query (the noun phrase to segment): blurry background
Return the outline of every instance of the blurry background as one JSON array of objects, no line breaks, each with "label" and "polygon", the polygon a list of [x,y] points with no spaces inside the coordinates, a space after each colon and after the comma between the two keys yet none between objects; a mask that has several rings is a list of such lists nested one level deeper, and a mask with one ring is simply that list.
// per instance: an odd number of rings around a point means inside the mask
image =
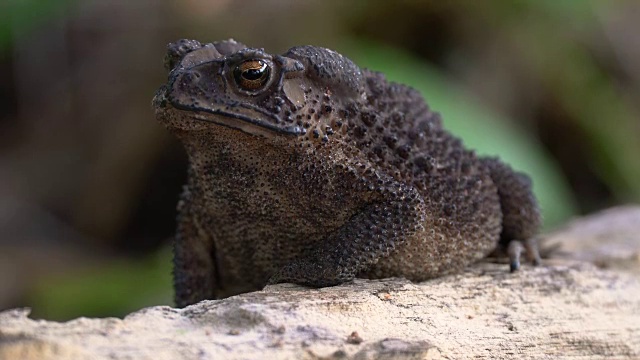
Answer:
[{"label": "blurry background", "polygon": [[544,212],[546,230],[575,216],[617,204],[640,201],[640,1],[540,0],[486,1],[427,1],[145,0],[4,0],[0,6],[0,257],[0,310],[18,306],[31,306],[35,317],[66,319],[78,316],[120,316],[141,306],[172,303],[169,241],[174,229],[175,204],[186,175],[186,157],[180,145],[155,121],[150,102],[156,88],[167,78],[162,65],[166,43],[182,38],[193,38],[204,42],[230,38],[279,53],[294,45],[311,44],[334,48],[364,66],[387,73],[388,78],[413,85],[424,94],[431,107],[443,113],[446,126],[483,154],[498,154],[516,168],[530,173]]}]

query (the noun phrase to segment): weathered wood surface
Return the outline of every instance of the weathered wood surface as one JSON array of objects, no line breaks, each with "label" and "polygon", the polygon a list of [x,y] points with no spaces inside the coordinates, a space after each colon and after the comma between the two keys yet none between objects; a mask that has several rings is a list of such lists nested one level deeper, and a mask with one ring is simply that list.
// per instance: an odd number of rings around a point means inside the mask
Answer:
[{"label": "weathered wood surface", "polygon": [[337,359],[490,359],[503,358],[640,359],[640,208],[625,208],[584,219],[549,237],[545,244],[566,244],[571,251],[556,251],[557,257],[536,268],[525,266],[520,272],[509,274],[504,265],[482,263],[469,268],[465,273],[416,284],[398,279],[379,281],[358,280],[353,283],[331,288],[309,289],[287,284],[271,286],[262,291],[216,301],[206,301],[181,310],[167,307],[155,307],[141,310],[122,319],[79,319],[64,323],[30,320],[26,310],[17,309],[0,313],[0,359]]}]

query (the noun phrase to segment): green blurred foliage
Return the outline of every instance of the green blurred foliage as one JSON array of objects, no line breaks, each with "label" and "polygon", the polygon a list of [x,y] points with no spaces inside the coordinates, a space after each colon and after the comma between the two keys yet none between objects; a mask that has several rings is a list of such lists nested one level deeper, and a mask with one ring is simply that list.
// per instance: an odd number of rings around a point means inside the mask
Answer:
[{"label": "green blurred foliage", "polygon": [[65,320],[80,316],[97,317],[122,316],[146,306],[159,305],[173,305],[173,293],[171,275],[171,253],[168,246],[161,251],[141,259],[123,259],[95,266],[78,273],[47,277],[39,281],[28,295],[28,302],[32,308],[32,317],[56,320]]},{"label": "green blurred foliage", "polygon": [[620,201],[640,201],[640,162],[635,160],[640,151],[638,136],[640,121],[638,113],[629,98],[624,96],[610,72],[584,43],[583,38],[594,36],[602,31],[600,18],[614,7],[622,5],[625,1],[567,0],[519,0],[510,2],[477,2],[474,8],[479,16],[491,19],[500,33],[505,35],[516,48],[510,55],[520,57],[534,77],[540,80],[550,92],[547,96],[556,99],[566,113],[566,117],[587,134],[591,153],[587,156],[595,162],[594,168],[608,187]]},{"label": "green blurred foliage", "polygon": [[[588,157],[594,160],[596,170],[602,179],[619,199],[640,201],[640,161],[636,160],[640,152],[640,142],[638,138],[640,120],[629,99],[623,96],[615,82],[589,51],[578,42],[567,41],[557,34],[559,30],[557,24],[548,24],[530,20],[521,23],[511,34],[517,42],[528,44],[519,48],[522,57],[529,59],[534,74],[545,83],[553,96],[561,103],[569,118],[574,119],[576,126],[587,134],[591,153]],[[534,39],[545,39],[544,44]]]},{"label": "green blurred foliage", "polygon": [[46,0],[4,0],[0,5],[0,54],[4,53],[4,49],[9,45],[12,40],[18,38],[40,23],[47,22],[56,17],[62,16],[66,10],[73,9],[77,0],[54,0],[50,1]]}]

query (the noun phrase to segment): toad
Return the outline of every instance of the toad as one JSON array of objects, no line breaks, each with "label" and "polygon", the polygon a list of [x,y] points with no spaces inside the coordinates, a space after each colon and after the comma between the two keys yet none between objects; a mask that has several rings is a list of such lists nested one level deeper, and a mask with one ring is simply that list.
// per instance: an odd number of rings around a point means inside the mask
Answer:
[{"label": "toad", "polygon": [[174,284],[178,306],[255,290],[268,284],[288,282],[317,287],[341,284],[356,278],[404,277],[415,282],[455,272],[500,248],[508,252],[512,271],[518,269],[522,250],[533,263],[539,260],[533,241],[542,220],[529,178],[495,158],[478,156],[443,128],[440,115],[429,108],[421,95],[411,87],[387,81],[382,73],[362,69],[336,51],[312,46],[297,46],[278,56],[231,40],[203,44],[194,40],[181,40],[169,45],[165,61],[169,80],[157,92],[153,102],[157,119],[182,141],[189,157],[188,180],[178,205],[179,216],[174,248]]}]

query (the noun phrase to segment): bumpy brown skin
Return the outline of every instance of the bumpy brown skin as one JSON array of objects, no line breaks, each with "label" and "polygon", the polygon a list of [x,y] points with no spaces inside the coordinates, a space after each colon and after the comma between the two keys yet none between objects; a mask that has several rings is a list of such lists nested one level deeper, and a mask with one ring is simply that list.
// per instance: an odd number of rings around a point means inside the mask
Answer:
[{"label": "bumpy brown skin", "polygon": [[[439,115],[430,110],[419,93],[409,87],[385,81],[384,75],[358,68],[350,60],[331,50],[309,46],[295,47],[280,56],[249,48],[232,40],[206,44],[191,40],[182,40],[169,45],[165,63],[170,72],[168,83],[159,89],[153,101],[158,120],[182,140],[190,158],[189,179],[179,205],[179,224],[175,244],[175,285],[177,306],[185,306],[203,300],[259,289],[268,283],[291,282],[314,286],[331,286],[359,277],[381,278],[400,275],[416,282],[456,271],[492,252],[498,245],[506,248],[512,240],[531,240],[540,225],[540,214],[527,176],[516,173],[496,159],[479,158],[443,129]],[[257,59],[269,70],[256,88],[238,75],[247,63],[254,67]]]}]

